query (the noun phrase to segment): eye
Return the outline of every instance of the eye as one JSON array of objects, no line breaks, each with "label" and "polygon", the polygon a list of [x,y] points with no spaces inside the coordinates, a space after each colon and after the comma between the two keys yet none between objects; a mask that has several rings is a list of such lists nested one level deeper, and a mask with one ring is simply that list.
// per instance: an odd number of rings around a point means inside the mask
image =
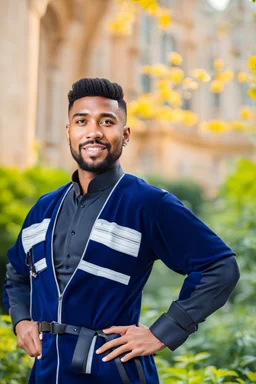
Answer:
[{"label": "eye", "polygon": [[80,119],[76,121],[76,124],[81,125],[85,123],[85,119]]},{"label": "eye", "polygon": [[103,119],[101,122],[101,124],[106,125],[113,125],[114,123],[112,120],[108,119]]}]

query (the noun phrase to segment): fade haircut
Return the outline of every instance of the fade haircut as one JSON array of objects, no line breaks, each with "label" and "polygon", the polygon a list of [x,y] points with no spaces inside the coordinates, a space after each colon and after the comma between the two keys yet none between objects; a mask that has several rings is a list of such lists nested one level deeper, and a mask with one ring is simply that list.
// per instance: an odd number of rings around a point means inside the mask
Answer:
[{"label": "fade haircut", "polygon": [[125,100],[123,99],[124,95],[122,87],[116,83],[113,83],[106,79],[102,78],[83,78],[75,82],[72,86],[72,90],[68,93],[69,107],[69,112],[73,105],[76,100],[88,96],[98,96],[116,100],[120,109],[124,112],[125,116],[125,123],[127,118],[127,108]]}]

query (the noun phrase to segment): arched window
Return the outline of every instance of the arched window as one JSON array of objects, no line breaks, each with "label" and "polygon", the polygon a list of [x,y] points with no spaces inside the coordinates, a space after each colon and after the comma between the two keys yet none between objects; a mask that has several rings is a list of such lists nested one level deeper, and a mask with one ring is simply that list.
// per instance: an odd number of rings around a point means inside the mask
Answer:
[{"label": "arched window", "polygon": [[[152,65],[152,53],[153,37],[154,23],[154,19],[150,15],[146,14],[141,17],[140,32],[140,67],[147,65]],[[148,74],[140,73],[140,88],[143,93],[147,93],[151,91],[151,78]]]},{"label": "arched window", "polygon": [[173,36],[167,31],[163,31],[161,38],[160,45],[161,43],[161,63],[166,64],[168,64],[168,54],[172,51],[176,51],[176,42]]}]

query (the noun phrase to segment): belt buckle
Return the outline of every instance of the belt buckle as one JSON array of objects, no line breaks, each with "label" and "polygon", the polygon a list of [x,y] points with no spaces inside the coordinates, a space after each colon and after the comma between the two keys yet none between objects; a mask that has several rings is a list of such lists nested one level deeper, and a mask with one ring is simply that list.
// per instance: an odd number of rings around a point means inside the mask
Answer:
[{"label": "belt buckle", "polygon": [[50,324],[50,333],[55,334],[63,334],[65,333],[66,325],[66,324],[59,323],[54,321],[53,320]]},{"label": "belt buckle", "polygon": [[54,334],[55,333],[54,330],[55,324],[58,324],[54,321],[53,320],[50,324],[50,333]]}]

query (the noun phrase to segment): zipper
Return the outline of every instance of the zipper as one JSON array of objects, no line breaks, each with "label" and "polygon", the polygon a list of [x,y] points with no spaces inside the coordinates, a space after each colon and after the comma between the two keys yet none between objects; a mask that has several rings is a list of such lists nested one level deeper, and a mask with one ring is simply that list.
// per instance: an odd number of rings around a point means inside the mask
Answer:
[{"label": "zipper", "polygon": [[30,317],[32,321],[32,307],[33,309],[32,305],[32,301],[33,297],[32,298],[33,294],[33,281],[31,273],[30,274]]},{"label": "zipper", "polygon": [[[57,220],[58,216],[64,200],[67,194],[70,190],[72,186],[72,183],[70,186],[63,197],[56,214],[52,231],[51,242],[51,258],[53,273],[57,289],[58,295],[58,302],[57,317],[57,321],[61,323],[61,314],[62,308],[63,292],[61,295],[57,279],[54,265],[53,254],[53,238]],[[58,335],[56,335],[56,344],[57,358],[56,379],[56,384],[58,384],[59,380],[59,369],[60,361],[59,354],[58,339]]]},{"label": "zipper", "polygon": [[57,320],[60,324],[61,322],[61,318],[62,306],[63,298],[63,294],[61,294],[58,299],[58,320]]}]

